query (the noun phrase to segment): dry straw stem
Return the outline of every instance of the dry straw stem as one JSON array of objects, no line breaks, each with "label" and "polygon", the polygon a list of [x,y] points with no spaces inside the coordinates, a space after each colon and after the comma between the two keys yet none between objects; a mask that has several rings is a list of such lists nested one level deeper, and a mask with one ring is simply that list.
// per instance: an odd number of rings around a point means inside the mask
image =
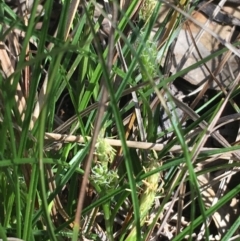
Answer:
[{"label": "dry straw stem", "polygon": [[[6,43],[0,42],[0,47],[1,45],[0,52],[1,59],[0,64],[0,74],[2,71],[6,78],[10,78],[13,74],[14,72],[14,68],[11,62],[8,52],[9,51],[10,51],[5,44]],[[24,111],[26,107],[26,101],[22,92],[22,90],[20,85],[18,82],[15,96],[15,100],[17,104],[19,113],[23,121],[24,117]],[[15,47],[16,45],[16,51],[18,50],[17,45],[16,40],[17,39],[13,38],[13,43]],[[12,77],[10,80],[12,85],[13,80]]]},{"label": "dry straw stem", "polygon": [[[79,135],[66,135],[64,134],[48,133],[49,132],[45,133],[45,140],[50,140],[54,142],[63,143],[85,143],[85,139],[90,140],[91,138],[92,137],[87,137],[83,138],[83,136]],[[163,150],[164,149],[166,145],[162,144],[147,142],[130,141],[126,141],[127,146],[130,148],[143,149],[159,151]],[[105,138],[104,140],[112,146],[120,147],[122,145],[120,140]],[[228,159],[230,158],[237,159],[232,155],[235,151],[230,151],[220,155],[218,153],[218,158]],[[182,151],[182,147],[179,145],[174,145],[169,151],[177,153]],[[200,152],[206,151],[219,150],[218,148],[209,148],[203,147]],[[189,148],[190,152],[192,149],[190,146]],[[215,156],[217,155],[213,155],[211,156]]]},{"label": "dry straw stem", "polygon": [[[6,239],[9,241],[24,241],[24,240],[17,238],[10,237]],[[0,241],[3,241],[3,239],[0,239]]]}]

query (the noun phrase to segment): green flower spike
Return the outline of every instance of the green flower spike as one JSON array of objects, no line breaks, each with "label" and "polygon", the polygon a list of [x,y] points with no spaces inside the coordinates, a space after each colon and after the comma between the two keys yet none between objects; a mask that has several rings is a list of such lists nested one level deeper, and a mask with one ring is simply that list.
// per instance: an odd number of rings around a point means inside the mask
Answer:
[{"label": "green flower spike", "polygon": [[145,23],[149,20],[152,14],[157,3],[157,1],[155,0],[143,0],[141,7],[140,14],[140,18],[142,18]]},{"label": "green flower spike", "polygon": [[[158,190],[159,174],[160,173],[156,173],[146,178],[143,182],[145,184],[142,195],[140,198],[140,225],[143,226],[144,224],[149,211],[151,208],[153,204]],[[149,172],[155,170],[158,166],[158,165],[154,160],[150,160],[151,163],[150,164],[148,168],[145,168],[145,172]],[[126,240],[127,241],[136,241],[136,228],[134,227],[131,231]]]}]

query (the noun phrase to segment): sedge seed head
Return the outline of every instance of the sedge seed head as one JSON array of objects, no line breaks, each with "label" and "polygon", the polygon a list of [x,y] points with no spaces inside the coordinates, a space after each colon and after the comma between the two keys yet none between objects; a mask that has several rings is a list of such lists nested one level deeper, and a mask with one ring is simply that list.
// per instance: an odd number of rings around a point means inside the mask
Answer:
[{"label": "sedge seed head", "polygon": [[117,172],[113,170],[108,170],[108,168],[106,166],[99,164],[92,168],[92,173],[91,178],[94,183],[100,186],[102,190],[108,191],[113,189],[116,188],[117,182],[119,177],[118,176]]},{"label": "sedge seed head", "polygon": [[[143,80],[145,80],[149,79],[149,75],[150,77],[154,77],[157,73],[156,68],[157,70],[157,58],[158,52],[157,47],[157,43],[149,39],[148,38],[146,42],[144,42],[144,47],[139,57],[143,67],[145,68],[140,68],[141,73],[143,78]],[[144,32],[142,32],[139,36],[139,38],[136,42],[136,48],[139,46],[141,42],[144,37]]]},{"label": "sedge seed head", "polygon": [[152,14],[157,3],[157,1],[155,0],[143,0],[140,12],[140,18],[141,18],[145,21],[143,22],[147,22],[150,18]]}]

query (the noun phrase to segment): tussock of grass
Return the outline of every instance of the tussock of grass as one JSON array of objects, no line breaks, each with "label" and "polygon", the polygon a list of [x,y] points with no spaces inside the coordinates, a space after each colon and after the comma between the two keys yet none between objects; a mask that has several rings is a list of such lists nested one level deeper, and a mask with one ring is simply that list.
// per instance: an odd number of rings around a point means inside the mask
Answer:
[{"label": "tussock of grass", "polygon": [[[205,30],[207,29],[189,16],[194,6],[185,0],[174,6],[164,1],[132,1],[126,6],[119,5],[114,1],[103,7],[94,1],[86,3],[48,0],[44,2],[34,1],[30,11],[25,7],[18,8],[12,3],[0,2],[0,90],[0,239],[5,240],[83,240],[149,240],[153,238],[167,238],[174,241],[194,238],[212,240],[217,235],[224,241],[237,234],[239,223],[238,213],[239,185],[233,180],[239,170],[239,142],[237,138],[239,116],[238,89],[239,76],[232,76],[232,86],[219,86],[219,91],[209,95],[205,87],[193,97],[182,92],[178,95],[174,90],[177,81],[185,81],[179,78],[213,60],[229,56],[228,49],[238,56],[237,43],[225,42],[211,30],[206,30],[225,46],[174,74],[170,72],[174,62],[173,43],[188,18]],[[222,125],[226,127],[232,139],[217,131]],[[231,219],[225,220],[221,217],[231,214]],[[113,16],[106,14],[107,5]],[[114,20],[116,10],[118,10],[118,18]]]}]

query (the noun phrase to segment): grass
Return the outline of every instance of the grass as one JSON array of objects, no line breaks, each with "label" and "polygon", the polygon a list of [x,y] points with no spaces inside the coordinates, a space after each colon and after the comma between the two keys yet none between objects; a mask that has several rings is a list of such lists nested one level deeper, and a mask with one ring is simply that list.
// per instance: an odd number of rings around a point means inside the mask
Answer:
[{"label": "grass", "polygon": [[[215,235],[220,235],[221,240],[229,240],[236,235],[239,228],[239,217],[229,221],[225,227],[223,223],[218,224],[218,215],[233,201],[238,202],[240,185],[230,183],[231,177],[239,171],[239,144],[237,139],[232,143],[225,140],[215,127],[228,122],[233,123],[239,119],[237,98],[239,94],[238,77],[233,78],[233,85],[214,93],[204,103],[196,105],[178,100],[171,91],[171,84],[189,72],[227,53],[229,48],[236,52],[237,43],[226,43],[224,47],[201,59],[192,65],[170,74],[168,58],[171,54],[171,46],[193,9],[187,1],[181,1],[178,6],[170,6],[157,31],[153,31],[161,11],[165,8],[164,2],[145,2],[139,8],[141,1],[133,0],[123,11],[114,1],[111,7],[118,10],[118,20],[109,18],[105,8],[99,9],[97,3],[92,1],[72,12],[75,2],[64,1],[60,3],[50,0],[43,3],[42,13],[37,13],[41,1],[35,1],[27,18],[2,1],[0,20],[1,67],[0,84],[1,88],[0,145],[0,238],[5,241],[11,236],[25,241],[32,240],[114,240],[150,240],[153,236],[173,240],[209,240]],[[206,147],[209,135],[220,143],[219,147]],[[100,28],[111,23],[112,27],[106,37]],[[164,130],[159,128],[161,120],[167,117],[169,121]],[[227,108],[232,108],[235,114],[221,115]],[[205,93],[201,92],[192,102],[197,103]],[[238,212],[240,208],[236,207],[224,213]],[[180,9],[186,12],[186,16],[179,14]],[[219,178],[213,174],[221,170]],[[180,118],[179,109],[185,114]]]}]

